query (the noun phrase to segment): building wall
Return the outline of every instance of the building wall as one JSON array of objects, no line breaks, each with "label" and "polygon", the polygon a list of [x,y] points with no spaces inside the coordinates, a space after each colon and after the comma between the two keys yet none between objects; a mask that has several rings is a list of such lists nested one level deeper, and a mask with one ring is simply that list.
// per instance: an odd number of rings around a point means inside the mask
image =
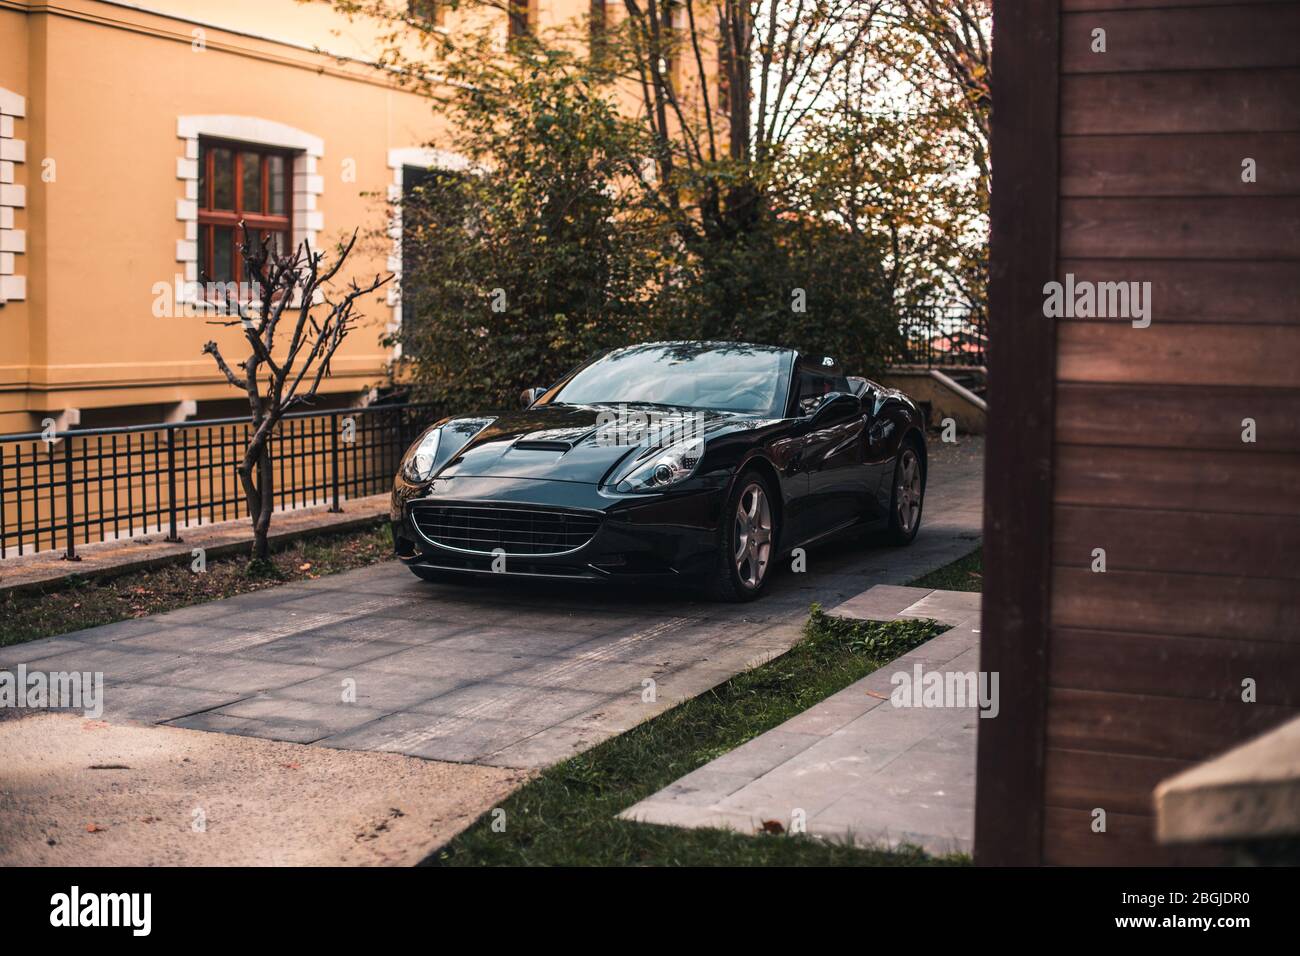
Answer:
[{"label": "building wall", "polygon": [[[0,297],[6,300],[0,308],[0,431],[5,431],[5,408],[12,399],[3,391],[24,377],[30,354],[32,333],[31,322],[30,253],[0,252]],[[38,122],[29,109],[28,55],[30,21],[24,13],[0,5],[0,149],[11,148],[14,142],[22,142],[28,158],[32,155],[30,142],[33,127]],[[0,168],[6,173],[0,182],[0,235],[9,240],[15,230],[21,230],[25,244],[30,247],[31,213],[27,200],[30,162],[7,162],[11,164]],[[18,117],[11,113],[21,101],[24,116]]]},{"label": "building wall", "polygon": [[[216,339],[228,357],[239,356],[239,334],[196,317],[155,317],[158,285],[196,276],[185,267],[187,181],[181,177],[187,142],[177,134],[180,117],[232,116],[284,125],[320,141],[319,155],[305,156],[298,170],[314,208],[298,210],[294,217],[319,214],[316,247],[326,250],[356,227],[364,233],[353,274],[366,277],[390,267],[386,198],[398,178],[389,161],[394,151],[447,146],[451,134],[428,100],[394,87],[372,68],[345,59],[367,57],[379,49],[371,26],[337,16],[327,4],[274,0],[160,0],[146,5],[80,0],[53,5],[0,0],[0,87],[26,99],[26,117],[14,119],[15,134],[25,142],[25,162],[13,164],[15,186],[25,187],[25,204],[14,210],[15,227],[25,235],[25,251],[13,256],[13,274],[23,277],[24,293],[0,306],[0,433],[39,428],[42,418],[80,408],[102,425],[137,420],[142,410],[239,398],[199,350],[208,337]],[[324,390],[346,403],[383,380],[390,354],[379,342],[396,313],[382,293],[363,307],[365,319],[339,351]],[[542,27],[587,14],[588,0],[543,0],[537,10]],[[452,14],[446,29],[505,30],[505,23]]]},{"label": "building wall", "polygon": [[[1048,465],[1014,505],[993,491],[986,529],[994,552],[1024,555],[1021,585],[999,577],[986,595],[985,667],[1019,669],[1009,727],[981,731],[978,854],[987,862],[1148,864],[1216,861],[1216,851],[1159,847],[1154,841],[1152,790],[1160,780],[1293,717],[1300,708],[1300,246],[1300,3],[1061,0],[1059,11],[1033,13],[1031,25],[996,26],[1022,11],[1002,2],[995,11],[995,44],[1016,42],[1020,51],[1002,50],[1009,68],[1059,87],[1051,103],[1005,89],[995,93],[994,271],[996,316],[992,338],[989,415],[1011,429],[1009,399],[1029,415],[1046,411],[1048,428],[1021,432],[1020,466]],[[1130,318],[1043,318],[1031,272],[1009,281],[1017,248],[1056,280],[1150,282],[1150,326],[1138,329]],[[990,436],[990,475],[1011,457],[1002,437]],[[999,808],[997,775],[1021,782]],[[1255,160],[1256,181],[1243,182],[1244,159]],[[1255,681],[1256,702],[1242,700],[1246,680]],[[1247,418],[1255,421],[1255,442],[1242,441]],[[1105,30],[1105,53],[1093,51],[1097,30]],[[1095,549],[1105,551],[1105,572],[1097,571]],[[1029,148],[1008,160],[1007,143]],[[1093,825],[1104,809],[1105,833]]]}]

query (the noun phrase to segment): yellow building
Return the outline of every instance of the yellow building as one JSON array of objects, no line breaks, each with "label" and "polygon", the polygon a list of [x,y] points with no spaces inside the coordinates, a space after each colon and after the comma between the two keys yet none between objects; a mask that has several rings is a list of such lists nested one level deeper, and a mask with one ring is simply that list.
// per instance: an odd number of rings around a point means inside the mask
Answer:
[{"label": "yellow building", "polygon": [[[386,237],[386,197],[400,197],[403,168],[461,164],[447,148],[448,130],[427,99],[398,88],[368,63],[377,46],[372,26],[338,16],[328,4],[278,0],[150,0],[145,4],[102,0],[0,0],[0,434],[40,429],[49,418],[61,429],[243,414],[247,407],[199,348],[214,337],[228,356],[240,356],[238,331],[215,326],[183,307],[201,270],[214,278],[239,278],[231,226],[240,218],[325,251],[356,226],[370,237],[355,255],[355,275],[400,269],[400,243]],[[353,404],[383,381],[390,354],[379,342],[387,327],[400,320],[400,303],[392,293],[364,303],[365,318],[337,355],[322,393],[326,407]],[[588,0],[533,0],[514,9],[532,28],[574,22],[596,7]],[[444,29],[512,30],[504,12],[436,12]]]}]

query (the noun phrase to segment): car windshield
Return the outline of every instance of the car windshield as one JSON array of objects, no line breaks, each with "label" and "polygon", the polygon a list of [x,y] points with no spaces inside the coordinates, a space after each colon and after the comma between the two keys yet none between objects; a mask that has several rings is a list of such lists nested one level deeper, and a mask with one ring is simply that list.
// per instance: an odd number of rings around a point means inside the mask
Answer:
[{"label": "car windshield", "polygon": [[546,399],[547,403],[584,404],[644,403],[777,416],[782,413],[792,352],[780,348],[726,343],[680,343],[635,346],[617,350],[586,366]]}]

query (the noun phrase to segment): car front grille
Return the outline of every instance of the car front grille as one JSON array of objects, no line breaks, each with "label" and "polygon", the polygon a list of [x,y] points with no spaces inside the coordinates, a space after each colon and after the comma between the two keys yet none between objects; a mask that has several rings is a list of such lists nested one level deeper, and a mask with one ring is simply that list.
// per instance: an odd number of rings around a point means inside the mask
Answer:
[{"label": "car front grille", "polygon": [[420,533],[433,543],[458,550],[488,555],[499,549],[508,555],[531,556],[571,552],[583,547],[594,537],[600,525],[600,515],[586,512],[557,509],[525,508],[482,505],[414,504],[411,511],[412,520]]}]

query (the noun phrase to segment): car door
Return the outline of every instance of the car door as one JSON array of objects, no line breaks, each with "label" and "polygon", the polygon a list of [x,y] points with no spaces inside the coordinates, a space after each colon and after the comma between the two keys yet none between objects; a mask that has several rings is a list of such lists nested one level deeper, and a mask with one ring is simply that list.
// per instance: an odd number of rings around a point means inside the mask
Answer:
[{"label": "car door", "polygon": [[[799,462],[808,483],[799,523],[802,539],[807,540],[834,530],[862,517],[868,504],[869,489],[863,455],[866,420],[861,404],[852,394],[842,376],[830,375],[811,369],[801,369],[796,380],[797,411],[803,418]],[[827,406],[828,396],[842,394],[843,398]]]},{"label": "car door", "polygon": [[863,515],[869,520],[883,519],[887,515],[891,494],[897,439],[897,423],[887,414],[882,414],[885,404],[885,393],[879,385],[868,381],[861,397],[866,425],[863,446],[865,479],[867,486]]}]

